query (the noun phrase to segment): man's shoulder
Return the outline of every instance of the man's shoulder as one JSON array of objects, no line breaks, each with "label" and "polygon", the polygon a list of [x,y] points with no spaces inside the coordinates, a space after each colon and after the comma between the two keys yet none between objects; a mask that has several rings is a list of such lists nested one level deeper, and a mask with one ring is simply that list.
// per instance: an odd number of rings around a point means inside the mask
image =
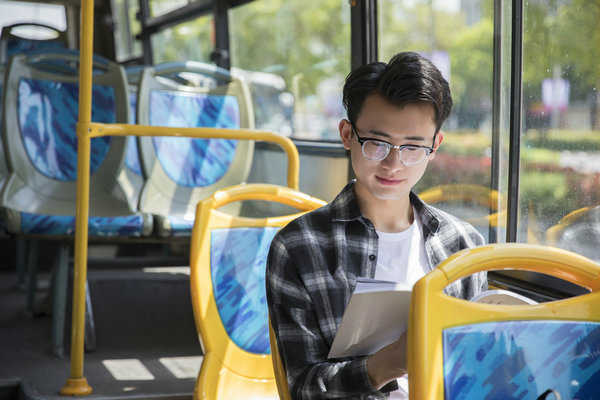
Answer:
[{"label": "man's shoulder", "polygon": [[285,236],[294,235],[300,232],[306,233],[322,231],[328,230],[331,226],[332,214],[332,209],[331,204],[327,204],[317,209],[309,212],[308,212],[291,221],[279,231],[278,235],[280,238]]},{"label": "man's shoulder", "polygon": [[437,226],[436,232],[444,236],[448,236],[468,238],[474,242],[471,245],[483,244],[484,240],[481,235],[473,225],[458,217],[434,206],[422,203],[429,214],[435,219]]}]

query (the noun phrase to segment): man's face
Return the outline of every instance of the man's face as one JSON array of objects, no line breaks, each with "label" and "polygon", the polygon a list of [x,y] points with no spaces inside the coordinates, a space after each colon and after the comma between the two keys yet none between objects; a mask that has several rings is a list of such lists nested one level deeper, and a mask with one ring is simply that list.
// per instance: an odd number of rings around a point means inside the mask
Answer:
[{"label": "man's face", "polygon": [[[436,128],[433,117],[434,113],[433,109],[430,105],[420,104],[411,104],[404,107],[398,107],[387,102],[379,94],[372,94],[367,97],[355,124],[356,130],[361,139],[375,139],[387,142],[393,145],[413,145],[433,147],[436,151],[444,137],[441,131],[435,136]],[[435,152],[429,154],[421,164],[416,166],[406,166],[401,160],[398,149],[392,148],[384,159],[380,161],[369,160],[363,156],[361,145],[349,121],[343,120],[340,124],[340,134],[345,148],[351,151],[351,159],[353,168],[357,178],[356,187],[356,192],[363,196],[363,200],[399,200],[406,199],[411,189],[421,178],[427,167],[429,160],[434,158]]]}]

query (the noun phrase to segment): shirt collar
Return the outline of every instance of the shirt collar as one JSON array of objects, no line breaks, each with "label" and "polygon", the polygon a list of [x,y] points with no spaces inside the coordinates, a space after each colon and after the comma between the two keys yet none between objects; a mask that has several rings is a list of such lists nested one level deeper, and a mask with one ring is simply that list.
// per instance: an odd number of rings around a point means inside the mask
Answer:
[{"label": "shirt collar", "polygon": [[358,205],[358,203],[354,193],[355,181],[354,179],[347,184],[331,203],[332,211],[332,221],[347,222],[361,218],[363,216]]},{"label": "shirt collar", "polygon": [[[347,222],[364,218],[361,212],[354,192],[355,180],[351,180],[341,191],[330,204],[332,208],[332,221],[343,222]],[[419,214],[422,224],[426,230],[433,233],[437,231],[439,227],[439,220],[432,209],[419,198],[415,193],[411,192],[410,197],[411,203]]]}]

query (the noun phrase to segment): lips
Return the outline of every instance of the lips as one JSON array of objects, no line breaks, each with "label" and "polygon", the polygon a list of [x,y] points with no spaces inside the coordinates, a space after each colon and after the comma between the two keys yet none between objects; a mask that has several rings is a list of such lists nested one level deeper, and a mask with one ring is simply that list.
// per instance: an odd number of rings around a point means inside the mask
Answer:
[{"label": "lips", "polygon": [[375,176],[376,180],[381,184],[387,186],[392,186],[400,184],[406,180],[402,179],[398,179],[388,178],[377,176]]}]

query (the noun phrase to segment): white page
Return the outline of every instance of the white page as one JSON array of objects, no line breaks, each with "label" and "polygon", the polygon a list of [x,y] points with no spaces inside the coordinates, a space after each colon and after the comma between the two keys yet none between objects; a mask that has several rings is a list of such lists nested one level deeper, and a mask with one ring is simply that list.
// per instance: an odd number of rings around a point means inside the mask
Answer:
[{"label": "white page", "polygon": [[345,312],[340,326],[329,353],[328,358],[338,358],[350,356],[369,355],[398,339],[407,328],[410,300],[412,289],[412,285],[359,278],[357,285]]},{"label": "white page", "polygon": [[493,289],[481,292],[469,300],[472,302],[476,302],[480,303],[504,305],[523,305],[527,304],[534,305],[539,303],[529,298],[514,292],[509,291],[502,289]]}]

